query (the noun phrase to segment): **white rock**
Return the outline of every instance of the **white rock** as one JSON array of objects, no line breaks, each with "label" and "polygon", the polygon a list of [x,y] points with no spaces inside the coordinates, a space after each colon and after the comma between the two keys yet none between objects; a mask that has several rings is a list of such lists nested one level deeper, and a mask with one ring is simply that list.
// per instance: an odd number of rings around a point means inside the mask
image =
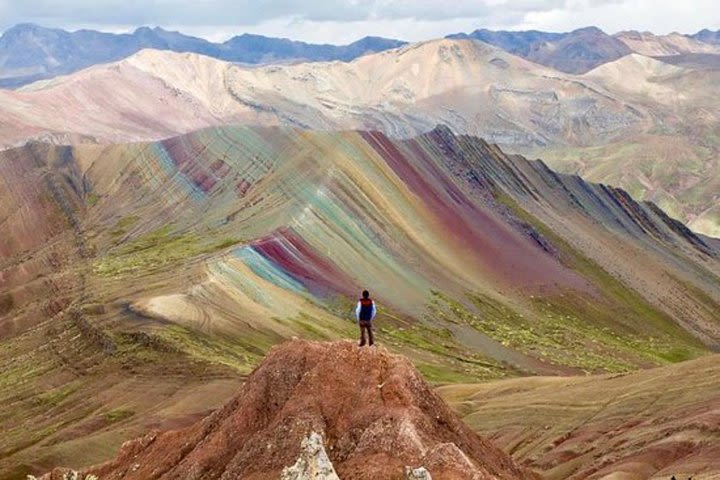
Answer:
[{"label": "white rock", "polygon": [[405,469],[405,480],[433,480],[428,470],[424,467],[420,467],[413,469],[412,467],[406,466]]},{"label": "white rock", "polygon": [[312,432],[303,440],[301,454],[293,466],[284,468],[280,476],[280,480],[340,480],[336,473],[332,464],[325,450],[321,435],[315,432]]}]

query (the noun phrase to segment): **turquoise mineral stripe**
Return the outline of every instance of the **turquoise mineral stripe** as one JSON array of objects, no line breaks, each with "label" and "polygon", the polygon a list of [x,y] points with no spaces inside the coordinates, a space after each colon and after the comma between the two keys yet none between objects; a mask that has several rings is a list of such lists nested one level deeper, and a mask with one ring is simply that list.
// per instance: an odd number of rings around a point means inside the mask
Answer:
[{"label": "turquoise mineral stripe", "polygon": [[161,143],[158,142],[153,145],[156,157],[160,165],[168,176],[170,178],[178,185],[186,191],[193,200],[198,201],[202,201],[205,197],[204,192],[190,181],[185,175],[180,172],[167,151]]},{"label": "turquoise mineral stripe", "polygon": [[234,255],[241,260],[257,275],[281,288],[303,294],[308,293],[304,286],[286,273],[279,267],[261,255],[254,249],[250,246],[245,246],[233,251]]},{"label": "turquoise mineral stripe", "polygon": [[216,132],[217,143],[224,147],[223,154],[219,157],[230,166],[248,182],[254,182],[268,173],[273,168],[275,150],[253,132],[245,129],[229,129]]},{"label": "turquoise mineral stripe", "polygon": [[246,128],[234,128],[232,129],[224,129],[216,132],[217,138],[228,146],[234,154],[228,157],[226,161],[233,163],[238,167],[242,168],[243,164],[249,162],[256,165],[264,165],[265,169],[274,163],[275,150],[273,146],[255,132]]},{"label": "turquoise mineral stripe", "polygon": [[157,163],[156,155],[152,151],[152,146],[149,146],[141,148],[133,160],[136,166],[138,172],[144,180],[143,185],[146,185],[149,190],[153,190],[161,188],[165,179],[158,175],[157,171],[158,169],[155,164]]},{"label": "turquoise mineral stripe", "polygon": [[265,307],[270,308],[274,305],[272,299],[268,294],[263,287],[259,285],[246,275],[237,270],[224,259],[215,263],[209,264],[209,270],[214,274],[222,278],[223,284],[230,286],[243,293],[256,303]]}]

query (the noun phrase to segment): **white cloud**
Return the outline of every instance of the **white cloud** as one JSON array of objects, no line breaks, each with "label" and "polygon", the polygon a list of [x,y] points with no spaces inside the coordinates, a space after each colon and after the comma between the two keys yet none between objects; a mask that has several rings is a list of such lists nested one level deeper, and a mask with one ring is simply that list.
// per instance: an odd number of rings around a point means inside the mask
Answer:
[{"label": "white cloud", "polygon": [[594,25],[610,33],[626,30],[652,31],[657,34],[664,34],[676,31],[683,33],[694,33],[703,28],[720,29],[720,4],[715,0],[683,0],[679,1],[657,0],[626,0],[614,2],[598,2],[586,1],[568,2],[567,8],[558,8],[527,13],[523,22],[517,25],[516,29],[541,29],[555,31],[567,31],[581,26]]}]

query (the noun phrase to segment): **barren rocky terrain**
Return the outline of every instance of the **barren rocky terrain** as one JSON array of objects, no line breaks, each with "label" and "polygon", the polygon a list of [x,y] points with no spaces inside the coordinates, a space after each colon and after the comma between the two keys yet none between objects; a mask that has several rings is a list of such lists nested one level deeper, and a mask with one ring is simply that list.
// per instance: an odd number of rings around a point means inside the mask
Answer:
[{"label": "barren rocky terrain", "polygon": [[[220,479],[245,478],[249,480],[276,478],[303,455],[301,446],[311,434],[319,435],[338,478],[366,480],[403,478],[406,468],[426,468],[438,479],[496,478],[529,480],[538,478],[534,473],[517,466],[507,455],[471,431],[441,400],[407,359],[390,354],[383,348],[359,348],[352,342],[321,343],[297,340],[274,347],[260,366],[250,375],[238,394],[210,416],[185,429],[166,432],[154,432],[124,444],[116,459],[80,472],[80,476],[93,475],[105,479]],[[61,474],[61,469],[45,477]],[[318,462],[318,457],[307,460]]]}]

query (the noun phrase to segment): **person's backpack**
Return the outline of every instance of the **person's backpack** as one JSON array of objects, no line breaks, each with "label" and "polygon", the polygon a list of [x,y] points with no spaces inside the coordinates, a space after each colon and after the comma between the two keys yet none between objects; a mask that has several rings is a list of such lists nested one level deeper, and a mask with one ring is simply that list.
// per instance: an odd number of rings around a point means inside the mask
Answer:
[{"label": "person's backpack", "polygon": [[360,298],[360,310],[359,319],[363,321],[370,321],[372,318],[373,303],[372,299],[368,298]]}]

